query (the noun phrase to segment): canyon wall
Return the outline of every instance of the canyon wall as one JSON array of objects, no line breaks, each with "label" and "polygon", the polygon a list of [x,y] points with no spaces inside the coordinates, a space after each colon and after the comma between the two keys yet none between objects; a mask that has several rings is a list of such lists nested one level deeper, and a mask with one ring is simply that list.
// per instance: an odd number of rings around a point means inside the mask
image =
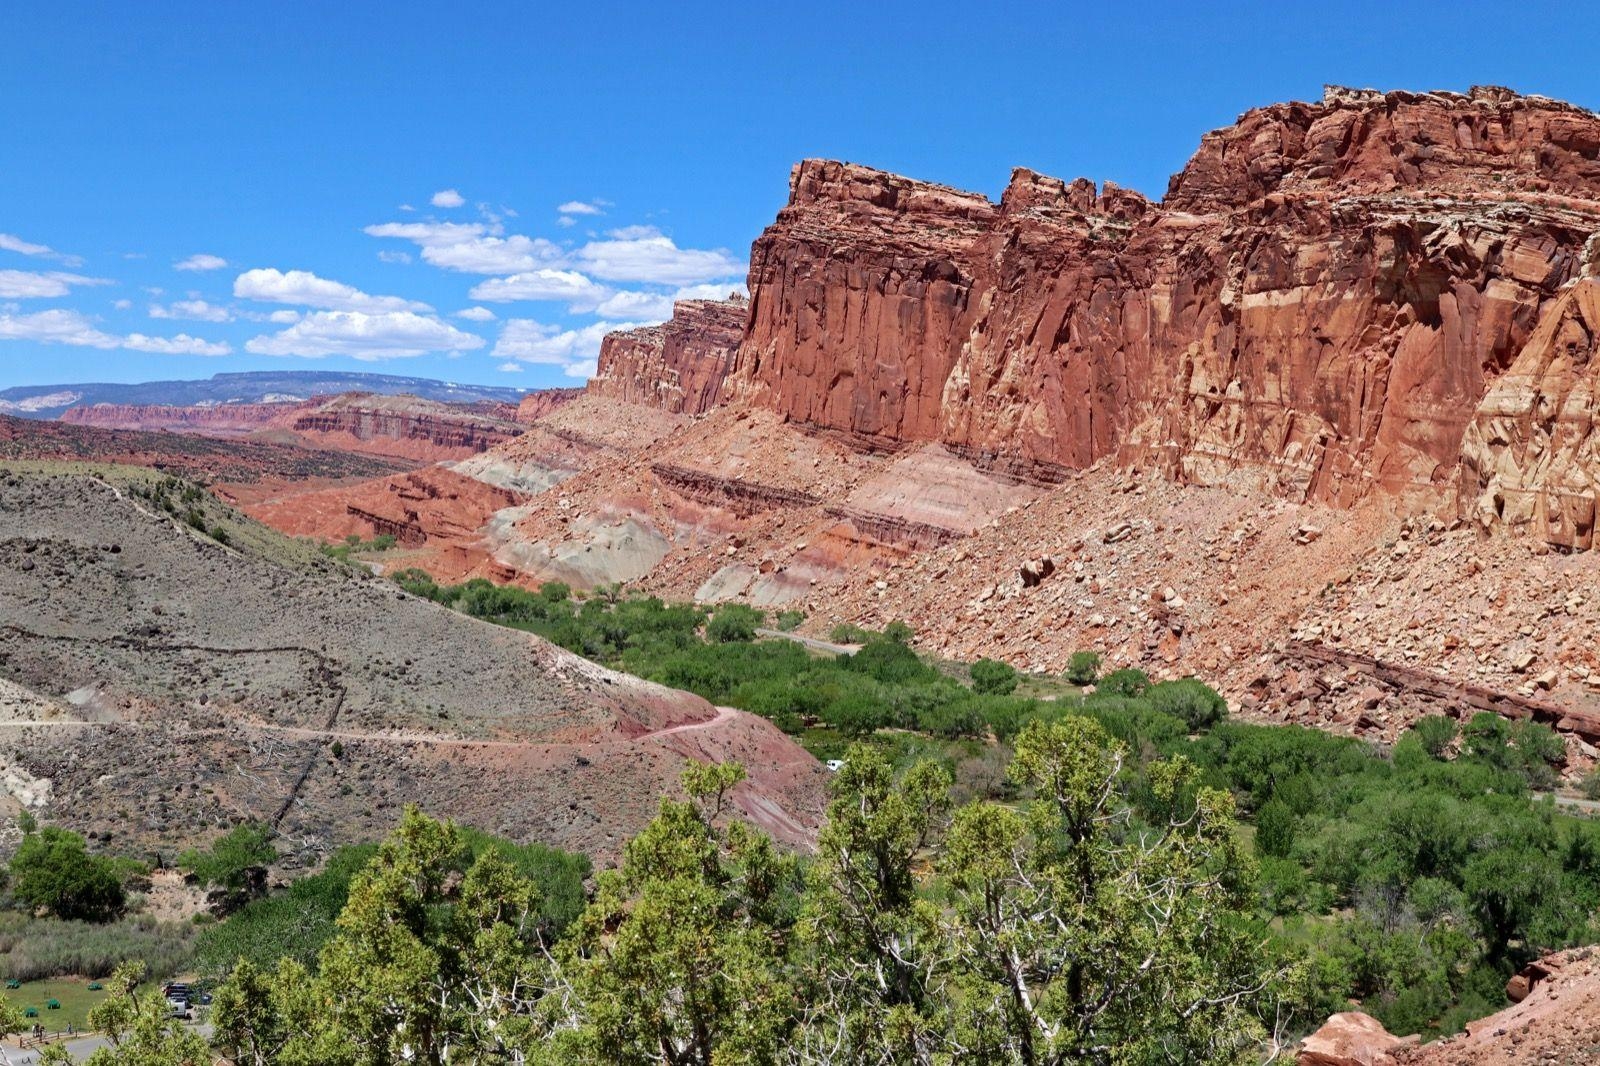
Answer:
[{"label": "canyon wall", "polygon": [[[1159,469],[1187,484],[1226,484],[1348,506],[1378,491],[1420,505],[1476,509],[1488,482],[1486,446],[1523,455],[1526,444],[1462,445],[1470,426],[1496,420],[1479,404],[1507,405],[1492,389],[1537,338],[1568,335],[1587,319],[1566,292],[1594,266],[1600,228],[1600,117],[1569,105],[1489,87],[1462,94],[1328,90],[1322,101],[1256,109],[1209,135],[1158,205],[1126,190],[1016,171],[1000,201],[840,162],[804,161],[793,170],[789,202],[752,248],[749,323],[723,392],[871,448],[934,440],[985,468],[1044,483],[1103,458]],[[1500,482],[1545,476],[1519,457],[1515,478],[1498,457]],[[1566,332],[1541,324],[1561,314]],[[1549,383],[1570,407],[1572,390]]]},{"label": "canyon wall", "polygon": [[699,414],[718,403],[726,376],[744,333],[747,303],[741,296],[724,301],[698,300],[676,302],[672,318],[664,324],[609,334],[604,340],[599,354],[597,373],[588,386],[589,394],[628,403],[654,406],[673,413]]},{"label": "canyon wall", "polygon": [[59,416],[58,421],[107,429],[136,430],[166,430],[220,435],[252,432],[259,429],[280,424],[305,405],[297,402],[283,403],[248,403],[197,405],[192,406],[121,404],[102,403],[69,408]]},{"label": "canyon wall", "polygon": [[475,413],[468,409],[407,396],[384,396],[369,394],[347,394],[298,412],[288,426],[292,431],[318,445],[340,449],[366,451],[429,462],[470,457],[521,434],[523,428],[515,423]]}]

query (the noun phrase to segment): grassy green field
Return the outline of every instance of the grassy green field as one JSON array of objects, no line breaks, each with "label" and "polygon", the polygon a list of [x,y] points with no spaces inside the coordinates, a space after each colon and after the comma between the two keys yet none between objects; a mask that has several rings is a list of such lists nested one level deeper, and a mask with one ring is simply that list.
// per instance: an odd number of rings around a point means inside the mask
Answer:
[{"label": "grassy green field", "polygon": [[[30,1006],[38,1008],[38,1017],[27,1019],[29,1026],[37,1021],[52,1032],[65,1029],[69,1022],[76,1029],[86,1029],[89,1010],[103,1000],[107,994],[104,990],[90,991],[87,986],[92,982],[85,978],[57,978],[23,983],[20,989],[0,989],[9,1002],[24,1010]],[[46,1003],[53,998],[59,1000],[61,1007],[56,1010],[46,1009]]]}]

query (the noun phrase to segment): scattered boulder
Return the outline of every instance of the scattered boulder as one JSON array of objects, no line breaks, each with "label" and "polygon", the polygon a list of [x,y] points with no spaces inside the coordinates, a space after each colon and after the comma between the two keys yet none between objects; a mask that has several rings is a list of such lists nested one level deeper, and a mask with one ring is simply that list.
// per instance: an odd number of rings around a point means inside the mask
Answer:
[{"label": "scattered boulder", "polygon": [[1105,531],[1102,537],[1103,542],[1107,544],[1116,543],[1130,539],[1135,531],[1132,522],[1124,520],[1110,527]]},{"label": "scattered boulder", "polygon": [[1296,1060],[1299,1066],[1395,1066],[1396,1058],[1391,1053],[1399,1049],[1414,1046],[1419,1042],[1418,1036],[1396,1037],[1389,1033],[1377,1019],[1357,1010],[1335,1014],[1318,1030],[1303,1040]]},{"label": "scattered boulder", "polygon": [[1303,545],[1312,543],[1321,537],[1323,531],[1318,527],[1307,523],[1303,523],[1296,528],[1292,536],[1294,543]]},{"label": "scattered boulder", "polygon": [[1035,587],[1042,583],[1044,579],[1053,574],[1056,568],[1054,560],[1049,556],[1043,556],[1036,559],[1030,559],[1021,564],[1019,571],[1024,587]]}]

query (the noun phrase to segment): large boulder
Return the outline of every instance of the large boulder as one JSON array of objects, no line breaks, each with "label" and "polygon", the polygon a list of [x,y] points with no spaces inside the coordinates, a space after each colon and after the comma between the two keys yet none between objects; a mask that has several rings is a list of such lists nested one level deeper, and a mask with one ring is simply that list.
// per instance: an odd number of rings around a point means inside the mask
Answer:
[{"label": "large boulder", "polygon": [[1362,1012],[1352,1011],[1335,1014],[1317,1031],[1304,1039],[1296,1061],[1301,1066],[1395,1066],[1396,1060],[1391,1053],[1401,1048],[1413,1046],[1418,1042],[1418,1036],[1398,1037],[1391,1035],[1378,1020]]}]

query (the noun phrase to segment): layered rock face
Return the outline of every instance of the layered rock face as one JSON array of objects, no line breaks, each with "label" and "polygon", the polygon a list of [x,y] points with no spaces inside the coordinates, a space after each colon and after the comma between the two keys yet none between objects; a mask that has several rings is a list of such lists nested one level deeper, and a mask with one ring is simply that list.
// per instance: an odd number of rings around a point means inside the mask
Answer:
[{"label": "layered rock face", "polygon": [[536,390],[528,393],[515,408],[514,420],[520,423],[532,423],[561,408],[584,394],[585,389],[573,387]]},{"label": "layered rock face", "polygon": [[657,407],[672,413],[699,414],[718,403],[725,379],[744,332],[748,304],[741,296],[725,301],[697,300],[676,302],[671,320],[664,324],[610,334],[603,340],[596,375],[587,386],[589,394],[620,401]]},{"label": "layered rock face", "polygon": [[325,446],[411,458],[426,462],[474,456],[523,432],[520,425],[463,408],[405,396],[382,396],[366,394],[348,394],[297,413],[289,426],[295,433]]},{"label": "layered rock face", "polygon": [[1160,469],[1188,484],[1228,484],[1346,506],[1377,491],[1433,506],[1448,505],[1461,484],[1463,438],[1487,393],[1556,313],[1600,242],[1600,118],[1569,105],[1485,87],[1468,94],[1328,91],[1321,104],[1289,103],[1248,112],[1233,126],[1210,134],[1159,205],[1122,189],[1016,171],[1001,201],[842,163],[807,161],[794,169],[789,203],[752,249],[749,326],[724,392],[873,447],[934,440],[985,468],[1044,483],[1103,458]]},{"label": "layered rock face", "polygon": [[166,430],[215,434],[247,433],[280,424],[305,405],[296,402],[283,403],[248,403],[183,406],[161,405],[96,404],[69,408],[59,416],[60,422],[111,429],[136,430]]}]

